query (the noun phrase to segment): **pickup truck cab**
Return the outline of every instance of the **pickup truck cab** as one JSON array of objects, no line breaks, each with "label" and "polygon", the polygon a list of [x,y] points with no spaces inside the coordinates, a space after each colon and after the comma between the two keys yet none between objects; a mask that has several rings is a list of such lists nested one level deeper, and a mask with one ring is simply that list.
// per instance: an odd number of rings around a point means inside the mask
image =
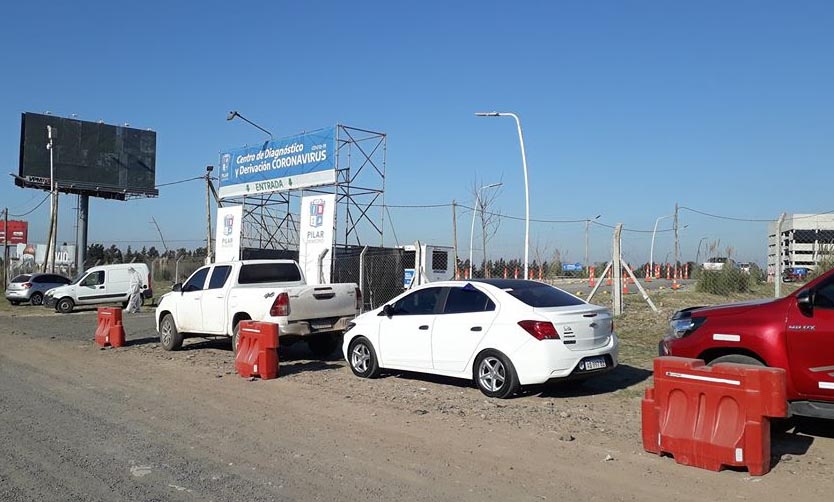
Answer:
[{"label": "pickup truck cab", "polygon": [[249,260],[207,265],[197,270],[183,283],[174,285],[173,290],[162,297],[156,311],[156,324],[164,350],[176,350],[181,348],[184,336],[230,336],[236,349],[238,324],[242,320],[253,320],[278,324],[282,346],[305,338],[312,352],[318,355],[325,355],[333,352],[339,345],[341,335],[361,309],[361,293],[356,284],[306,285],[303,274],[297,262],[290,260]]},{"label": "pickup truck cab", "polygon": [[702,359],[709,364],[724,362],[760,365],[783,368],[786,372],[789,409],[792,415],[834,419],[834,269],[783,298],[708,307],[693,307],[676,312],[672,318],[669,331],[659,344],[660,356],[668,355]]}]

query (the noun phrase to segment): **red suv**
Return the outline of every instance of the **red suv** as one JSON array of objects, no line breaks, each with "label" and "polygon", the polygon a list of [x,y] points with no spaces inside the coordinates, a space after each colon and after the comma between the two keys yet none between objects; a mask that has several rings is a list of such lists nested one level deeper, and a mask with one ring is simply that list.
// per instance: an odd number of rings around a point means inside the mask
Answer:
[{"label": "red suv", "polygon": [[784,298],[706,307],[693,307],[676,312],[671,319],[669,331],[659,344],[660,356],[668,355],[702,359],[709,363],[729,362],[777,367],[786,369],[789,408],[792,415],[797,415],[834,419],[834,271],[833,269]]}]

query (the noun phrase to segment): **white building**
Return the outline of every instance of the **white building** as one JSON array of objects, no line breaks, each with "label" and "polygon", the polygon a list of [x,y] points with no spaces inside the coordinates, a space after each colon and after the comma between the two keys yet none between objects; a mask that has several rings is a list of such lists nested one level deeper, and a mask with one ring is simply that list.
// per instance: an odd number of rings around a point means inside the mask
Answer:
[{"label": "white building", "polygon": [[[781,254],[782,268],[791,267],[804,267],[815,268],[822,255],[834,252],[834,214],[787,214],[782,224],[780,233],[782,244]],[[777,221],[768,224],[768,275],[772,277],[777,261]]]}]

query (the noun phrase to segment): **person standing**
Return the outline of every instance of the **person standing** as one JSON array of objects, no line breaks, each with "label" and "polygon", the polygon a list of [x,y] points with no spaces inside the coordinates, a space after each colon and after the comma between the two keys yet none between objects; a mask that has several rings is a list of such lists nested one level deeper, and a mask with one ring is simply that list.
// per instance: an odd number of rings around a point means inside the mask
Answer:
[{"label": "person standing", "polygon": [[126,312],[129,313],[139,313],[141,305],[141,277],[137,271],[131,266],[128,270],[129,274],[129,300]]}]

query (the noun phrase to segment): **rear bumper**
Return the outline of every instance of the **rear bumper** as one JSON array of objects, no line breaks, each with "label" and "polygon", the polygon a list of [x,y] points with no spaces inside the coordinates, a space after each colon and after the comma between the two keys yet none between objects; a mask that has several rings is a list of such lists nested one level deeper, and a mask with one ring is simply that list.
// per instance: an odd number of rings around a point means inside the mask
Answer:
[{"label": "rear bumper", "polygon": [[281,335],[286,335],[305,336],[319,333],[332,332],[344,332],[349,324],[355,318],[352,316],[335,319],[328,319],[293,322],[285,325],[280,325]]},{"label": "rear bumper", "polygon": [[5,297],[7,300],[20,301],[22,302],[29,301],[31,290],[7,290],[5,293]]},{"label": "rear bumper", "polygon": [[[570,350],[560,343],[554,343],[548,347],[543,347],[539,341],[532,341],[526,344],[510,357],[518,375],[520,384],[524,385],[539,384],[553,380],[574,379],[588,378],[611,370],[618,365],[619,338],[613,333],[606,345],[594,349],[582,350]],[[584,370],[584,364],[591,358],[601,358],[606,361],[606,367],[592,370]]]}]

